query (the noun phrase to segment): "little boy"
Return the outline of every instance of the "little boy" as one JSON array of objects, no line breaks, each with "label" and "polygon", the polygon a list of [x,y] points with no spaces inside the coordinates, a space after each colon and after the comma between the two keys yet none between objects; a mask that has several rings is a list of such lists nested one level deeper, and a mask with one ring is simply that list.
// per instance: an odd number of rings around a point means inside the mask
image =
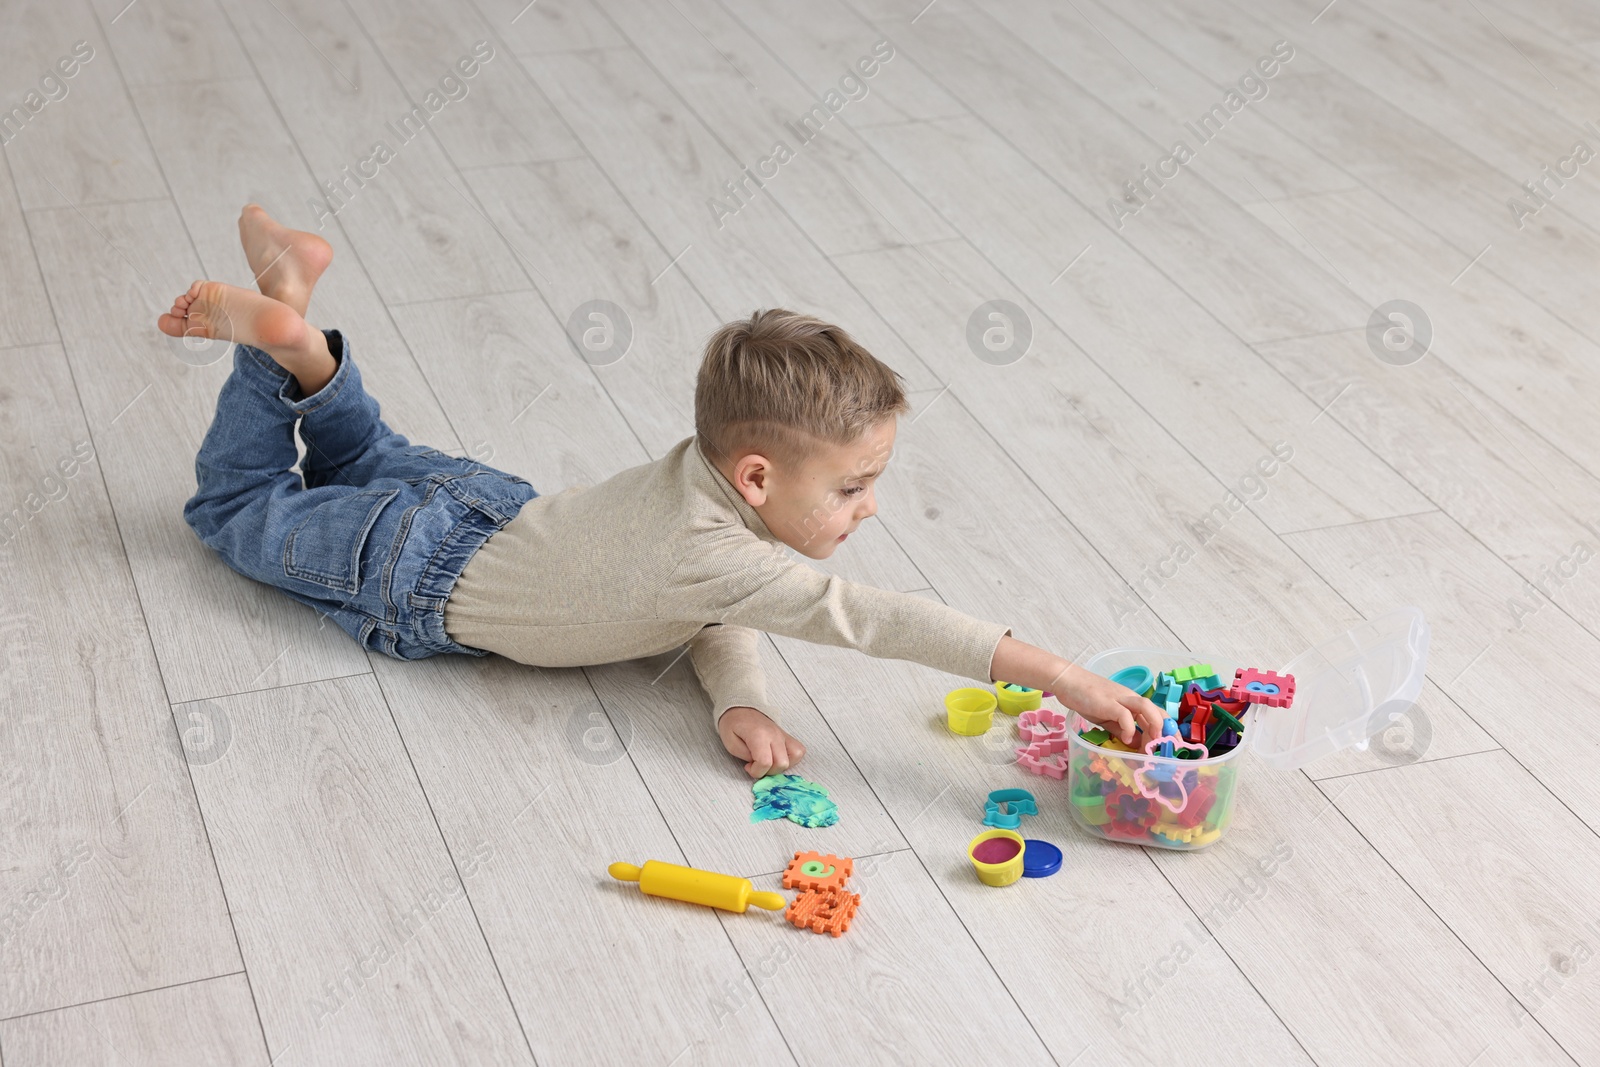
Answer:
[{"label": "little boy", "polygon": [[[935,601],[827,576],[785,554],[785,546],[811,559],[826,559],[876,510],[875,485],[892,451],[898,415],[909,409],[897,375],[836,327],[789,311],[765,311],[723,327],[710,340],[696,385],[696,432],[658,460],[623,471],[599,485],[541,497],[523,478],[407,441],[383,423],[341,333],[311,328],[304,317],[316,281],[332,259],[332,248],[317,235],[286,229],[253,204],[241,214],[239,235],[261,293],[198,280],[157,323],[166,335],[236,341],[233,368],[196,461],[198,490],[185,506],[185,520],[230,567],[322,612],[368,648],[398,658],[496,652],[524,663],[550,667],[582,666],[661,654],[686,643],[722,742],[753,778],[787,770],[804,755],[805,746],[782,729],[764,691],[757,630],[920,663],[987,683],[999,679],[1054,692],[1064,704],[1132,742],[1136,723],[1151,737],[1161,736],[1161,711],[1143,697],[1010,636],[1010,627],[975,619]],[[296,422],[306,450],[299,475],[294,474]]]}]

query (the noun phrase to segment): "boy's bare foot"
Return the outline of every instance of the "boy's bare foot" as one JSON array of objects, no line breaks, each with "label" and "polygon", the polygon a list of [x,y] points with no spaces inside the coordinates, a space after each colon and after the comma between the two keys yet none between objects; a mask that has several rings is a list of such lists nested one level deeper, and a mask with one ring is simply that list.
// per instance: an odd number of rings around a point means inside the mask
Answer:
[{"label": "boy's bare foot", "polygon": [[248,345],[266,351],[283,369],[296,377],[305,396],[313,395],[329,382],[337,368],[322,332],[311,327],[299,313],[285,303],[245,289],[211,281],[195,281],[187,291],[176,298],[170,312],[159,317],[157,325],[161,332],[174,337],[199,337]]},{"label": "boy's bare foot", "polygon": [[313,233],[288,229],[275,220],[260,206],[252,203],[245,206],[238,221],[241,242],[257,284],[262,294],[287,305],[303,318],[306,313],[313,288],[331,261],[333,250],[326,240]]}]

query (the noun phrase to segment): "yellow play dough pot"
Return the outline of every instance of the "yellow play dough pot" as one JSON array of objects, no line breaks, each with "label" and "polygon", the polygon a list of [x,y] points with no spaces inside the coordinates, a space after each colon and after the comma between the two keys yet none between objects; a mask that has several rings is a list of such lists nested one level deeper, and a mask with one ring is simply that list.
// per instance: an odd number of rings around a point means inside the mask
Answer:
[{"label": "yellow play dough pot", "polygon": [[1010,690],[1005,688],[1008,683],[997,680],[994,684],[1000,712],[1015,717],[1026,711],[1036,710],[1041,707],[1042,691],[1034,689],[1025,689],[1021,691]]},{"label": "yellow play dough pot", "polygon": [[954,733],[967,736],[975,736],[985,734],[992,724],[997,702],[995,694],[987,690],[971,687],[954,689],[945,696],[948,728]]},{"label": "yellow play dough pot", "polygon": [[1004,829],[991,829],[979,834],[968,844],[969,857],[981,881],[986,885],[998,887],[1013,884],[1022,878],[1024,870],[1025,841],[1018,833]]}]

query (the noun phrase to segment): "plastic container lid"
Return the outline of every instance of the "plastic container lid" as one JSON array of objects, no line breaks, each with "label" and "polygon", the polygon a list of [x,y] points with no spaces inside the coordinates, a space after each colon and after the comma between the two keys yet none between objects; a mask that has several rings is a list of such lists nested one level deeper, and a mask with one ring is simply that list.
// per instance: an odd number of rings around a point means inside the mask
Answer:
[{"label": "plastic container lid", "polygon": [[1037,839],[1026,839],[1025,845],[1023,877],[1043,877],[1051,875],[1059,871],[1062,865],[1063,855],[1058,847],[1048,842]]},{"label": "plastic container lid", "polygon": [[1414,703],[1423,685],[1430,630],[1420,607],[1405,607],[1367,621],[1296,656],[1279,671],[1295,677],[1294,703],[1285,709],[1253,705],[1246,731],[1253,751],[1263,762],[1277,770],[1295,770],[1325,755],[1362,742],[1382,731]]}]

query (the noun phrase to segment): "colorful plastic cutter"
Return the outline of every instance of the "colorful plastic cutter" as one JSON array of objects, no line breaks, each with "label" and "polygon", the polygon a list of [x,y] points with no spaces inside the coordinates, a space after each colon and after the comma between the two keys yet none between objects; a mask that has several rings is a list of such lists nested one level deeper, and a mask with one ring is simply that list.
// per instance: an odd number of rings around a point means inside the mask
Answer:
[{"label": "colorful plastic cutter", "polygon": [[1068,720],[1066,715],[1050,709],[1040,708],[1024,712],[1018,717],[1018,726],[1019,734],[1024,741],[1041,741],[1065,737],[1068,729]]},{"label": "colorful plastic cutter", "polygon": [[1059,756],[1070,748],[1072,743],[1069,738],[1040,741],[1017,749],[1019,765],[1037,775],[1044,775],[1060,780],[1066,772],[1066,766]]},{"label": "colorful plastic cutter", "polygon": [[[1188,803],[1189,793],[1184,781],[1190,772],[1176,773],[1177,769],[1171,764],[1156,763],[1152,761],[1134,771],[1135,785],[1140,796],[1154,800],[1175,812],[1182,812]],[[1171,746],[1198,751],[1201,759],[1205,759],[1208,753],[1205,745],[1188,742],[1178,739],[1153,739],[1145,745],[1145,753],[1153,755],[1158,746]],[[1150,782],[1168,782],[1175,786],[1177,794],[1175,803],[1159,785],[1151,785]]]},{"label": "colorful plastic cutter", "polygon": [[1030,792],[1023,788],[997,790],[990,793],[986,802],[983,824],[994,828],[1016,830],[1020,825],[1022,815],[1038,815],[1036,800]]}]

